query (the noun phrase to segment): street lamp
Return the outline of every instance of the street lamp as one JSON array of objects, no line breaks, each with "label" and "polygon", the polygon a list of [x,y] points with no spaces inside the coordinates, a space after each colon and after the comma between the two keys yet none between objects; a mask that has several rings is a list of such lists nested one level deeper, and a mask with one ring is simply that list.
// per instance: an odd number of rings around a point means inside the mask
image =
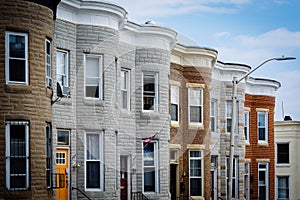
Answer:
[{"label": "street lamp", "polygon": [[232,186],[233,169],[234,149],[234,136],[235,132],[236,114],[236,110],[237,88],[237,84],[247,77],[263,65],[269,62],[274,60],[277,61],[292,60],[297,58],[293,57],[286,57],[282,56],[284,57],[273,58],[266,60],[252,70],[247,73],[242,77],[239,79],[238,79],[235,77],[233,77],[232,98],[232,120],[231,124],[230,143],[230,149],[229,166],[229,170],[228,189],[228,200],[232,199]]}]

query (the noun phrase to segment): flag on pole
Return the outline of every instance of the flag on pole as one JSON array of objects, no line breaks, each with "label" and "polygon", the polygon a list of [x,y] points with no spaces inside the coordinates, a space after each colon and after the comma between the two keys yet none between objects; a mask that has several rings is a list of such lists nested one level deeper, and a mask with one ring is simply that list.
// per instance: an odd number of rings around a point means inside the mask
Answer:
[{"label": "flag on pole", "polygon": [[157,133],[155,133],[155,134],[143,140],[143,143],[148,143],[153,139],[154,139]]}]

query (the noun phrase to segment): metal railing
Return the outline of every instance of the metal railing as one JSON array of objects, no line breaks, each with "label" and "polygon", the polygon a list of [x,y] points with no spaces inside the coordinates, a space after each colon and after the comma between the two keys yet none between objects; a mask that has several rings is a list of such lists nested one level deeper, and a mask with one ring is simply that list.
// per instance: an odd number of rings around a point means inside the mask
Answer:
[{"label": "metal railing", "polygon": [[150,200],[141,192],[132,192],[131,195],[131,200]]},{"label": "metal railing", "polygon": [[74,189],[78,191],[85,197],[89,200],[92,200],[85,192],[78,188],[74,187],[72,187],[72,190],[74,190]]}]

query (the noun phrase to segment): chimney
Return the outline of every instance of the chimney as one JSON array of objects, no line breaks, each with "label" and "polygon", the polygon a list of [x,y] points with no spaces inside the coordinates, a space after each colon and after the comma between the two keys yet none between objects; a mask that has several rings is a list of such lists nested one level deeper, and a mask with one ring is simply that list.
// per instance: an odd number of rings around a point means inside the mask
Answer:
[{"label": "chimney", "polygon": [[284,121],[292,121],[292,120],[291,116],[285,116],[284,119]]}]

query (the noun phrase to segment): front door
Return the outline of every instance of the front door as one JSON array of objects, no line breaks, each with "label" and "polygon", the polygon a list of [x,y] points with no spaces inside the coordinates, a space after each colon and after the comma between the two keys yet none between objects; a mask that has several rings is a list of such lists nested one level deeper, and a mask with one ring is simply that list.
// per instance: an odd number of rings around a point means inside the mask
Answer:
[{"label": "front door", "polygon": [[215,169],[211,170],[210,181],[210,186],[211,200],[217,200],[217,171],[218,170]]},{"label": "front door", "polygon": [[175,200],[177,199],[176,195],[177,197],[177,164],[171,164],[170,167],[170,186],[171,200]]},{"label": "front door", "polygon": [[56,186],[57,184],[56,193],[56,199],[59,200],[68,200],[68,174],[69,170],[68,161],[68,149],[57,149],[56,152]]},{"label": "front door", "polygon": [[128,200],[128,177],[129,179],[128,174],[128,157],[126,156],[122,156],[120,157],[121,167],[120,173],[121,179],[120,177],[121,184],[120,182],[121,188],[121,200]]}]

